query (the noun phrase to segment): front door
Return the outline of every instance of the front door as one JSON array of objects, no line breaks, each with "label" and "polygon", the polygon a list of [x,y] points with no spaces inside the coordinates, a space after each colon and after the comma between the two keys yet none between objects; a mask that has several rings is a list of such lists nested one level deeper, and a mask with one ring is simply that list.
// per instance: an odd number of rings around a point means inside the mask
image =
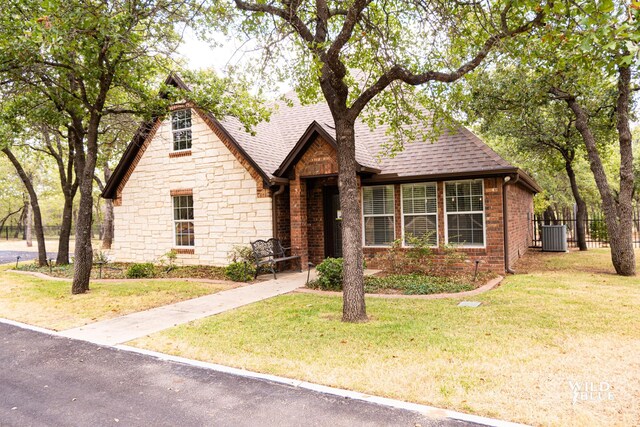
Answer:
[{"label": "front door", "polygon": [[337,187],[324,187],[324,204],[325,248],[325,257],[334,257],[332,258],[342,257],[342,219],[340,207],[339,193]]}]

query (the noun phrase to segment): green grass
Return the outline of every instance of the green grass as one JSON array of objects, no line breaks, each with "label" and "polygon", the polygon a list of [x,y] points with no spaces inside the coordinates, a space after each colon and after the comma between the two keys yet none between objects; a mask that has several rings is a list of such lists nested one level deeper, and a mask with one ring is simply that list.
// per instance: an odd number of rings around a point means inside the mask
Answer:
[{"label": "green grass", "polygon": [[71,295],[71,283],[67,281],[41,279],[21,274],[7,272],[7,266],[0,269],[0,317],[6,318],[52,329],[61,330],[160,306],[217,292],[229,288],[229,283],[201,283],[176,279],[172,280],[108,281],[91,281],[91,290],[85,295]]},{"label": "green grass", "polygon": [[[640,279],[612,275],[607,251],[556,255],[533,254],[520,269],[529,273],[508,277],[498,289],[473,297],[483,303],[478,309],[457,307],[458,300],[395,300],[367,298],[367,309],[371,320],[364,324],[345,324],[340,321],[342,298],[303,294],[286,295],[168,330],[134,342],[138,346],[180,355],[359,391],[528,423],[550,425],[612,424],[629,425],[640,417],[640,357]],[[615,401],[573,403],[569,381],[607,382],[614,387]]]}]

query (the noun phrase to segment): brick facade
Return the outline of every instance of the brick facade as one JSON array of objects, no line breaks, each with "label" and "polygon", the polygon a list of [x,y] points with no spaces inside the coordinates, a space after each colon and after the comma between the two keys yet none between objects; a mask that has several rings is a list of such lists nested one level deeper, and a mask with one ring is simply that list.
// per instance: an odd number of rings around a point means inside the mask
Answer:
[{"label": "brick facade", "polygon": [[[291,246],[293,254],[301,255],[301,260],[303,267],[311,260],[316,263],[324,258],[324,244],[323,217],[323,197],[321,187],[314,186],[313,182],[308,186],[309,178],[324,175],[336,175],[338,170],[335,149],[327,142],[318,136],[310,145],[295,165],[290,181]],[[312,218],[311,223],[308,218]]]},{"label": "brick facade", "polygon": [[[486,238],[486,244],[484,248],[459,248],[460,252],[464,253],[470,262],[464,262],[453,266],[453,268],[461,270],[473,268],[475,260],[481,260],[480,269],[484,271],[504,272],[504,252],[502,210],[502,178],[485,178],[484,183],[484,191]],[[444,182],[437,182],[438,230],[438,240],[441,245],[446,242],[445,228],[446,217],[444,207]],[[394,184],[395,204],[395,232],[396,238],[400,238],[402,234],[401,199],[401,184]],[[365,247],[363,251],[370,267],[376,268],[374,256],[387,250],[386,248],[375,248]],[[442,251],[434,248],[435,259],[444,260]]]},{"label": "brick facade", "polygon": [[510,185],[506,186],[507,199],[509,250],[509,259],[510,267],[513,267],[517,261],[528,249],[532,242],[531,227],[531,221],[533,214],[533,198],[531,192],[526,189],[520,184]]},{"label": "brick facade", "polygon": [[[477,248],[459,248],[458,250],[466,255],[467,261],[451,266],[458,271],[474,269],[474,260],[480,260],[479,270],[490,271],[502,274],[505,270],[502,200],[503,177],[484,178],[484,192],[486,239],[485,246]],[[304,221],[295,219],[292,214],[292,224],[298,224],[299,229],[292,228],[292,235],[298,236],[299,242],[294,248],[295,253],[303,256],[305,264],[308,260],[314,263],[320,262],[324,257],[324,191],[323,180],[296,178],[297,186],[302,186],[307,195],[307,200],[296,202],[304,205]],[[533,193],[520,186],[507,186],[509,209],[509,235],[511,265],[527,251],[530,241],[528,230],[528,220],[533,208]],[[441,245],[446,242],[444,199],[444,181],[437,182],[438,218],[438,240]],[[402,234],[401,184],[394,184],[395,206],[395,234],[398,239]],[[387,250],[387,248],[373,247],[364,247],[363,251],[369,267],[376,268],[374,256]],[[443,250],[434,249],[435,258],[444,261]]]}]

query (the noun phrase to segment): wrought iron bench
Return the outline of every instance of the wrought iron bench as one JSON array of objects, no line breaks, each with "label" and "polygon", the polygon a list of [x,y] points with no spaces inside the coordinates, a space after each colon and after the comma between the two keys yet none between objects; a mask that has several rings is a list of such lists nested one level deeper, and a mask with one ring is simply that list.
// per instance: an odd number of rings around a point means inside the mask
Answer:
[{"label": "wrought iron bench", "polygon": [[257,240],[251,243],[253,253],[256,267],[254,278],[257,277],[260,267],[263,266],[268,265],[276,280],[277,277],[275,267],[278,262],[283,262],[297,259],[300,273],[302,271],[301,266],[301,256],[287,256],[285,252],[292,248],[284,248],[279,239],[272,238],[266,241],[264,240]]}]

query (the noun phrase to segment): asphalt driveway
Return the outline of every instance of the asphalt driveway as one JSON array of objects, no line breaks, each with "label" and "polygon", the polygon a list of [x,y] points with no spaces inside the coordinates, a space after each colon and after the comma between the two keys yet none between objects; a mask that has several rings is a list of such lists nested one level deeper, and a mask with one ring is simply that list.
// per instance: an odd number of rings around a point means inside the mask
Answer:
[{"label": "asphalt driveway", "polygon": [[[20,255],[20,261],[34,260],[38,258],[38,253],[31,251],[0,251],[0,264],[16,263],[16,257]],[[54,260],[58,253],[51,253],[51,252],[47,254],[47,258],[53,258]]]},{"label": "asphalt driveway", "polygon": [[471,424],[448,420],[436,420],[417,413],[329,395],[261,380],[251,379],[172,362],[70,339],[52,336],[0,323],[0,426],[104,426],[108,425],[141,426],[377,426],[463,426]]}]

